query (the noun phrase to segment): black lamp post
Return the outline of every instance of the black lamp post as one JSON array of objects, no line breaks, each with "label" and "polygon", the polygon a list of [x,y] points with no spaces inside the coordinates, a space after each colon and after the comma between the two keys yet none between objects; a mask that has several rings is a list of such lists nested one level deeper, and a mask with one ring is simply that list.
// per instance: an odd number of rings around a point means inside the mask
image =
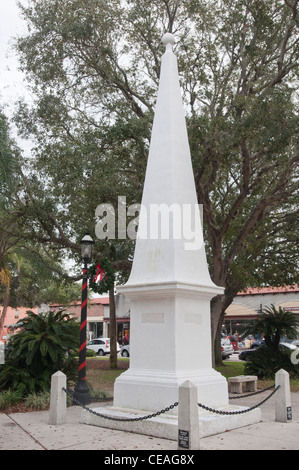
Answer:
[{"label": "black lamp post", "polygon": [[78,382],[74,390],[74,399],[78,400],[81,404],[86,405],[90,403],[90,396],[88,387],[86,383],[86,336],[87,314],[87,297],[88,275],[88,271],[87,267],[88,263],[92,258],[92,252],[94,243],[89,233],[87,233],[80,242],[82,258],[84,263],[83,273],[82,290],[81,315],[80,332],[79,364],[79,373]]}]

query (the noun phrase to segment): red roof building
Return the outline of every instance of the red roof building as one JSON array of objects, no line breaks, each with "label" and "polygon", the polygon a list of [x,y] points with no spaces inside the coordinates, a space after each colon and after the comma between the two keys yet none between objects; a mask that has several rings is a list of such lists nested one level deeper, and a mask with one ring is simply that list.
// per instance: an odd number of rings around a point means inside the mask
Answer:
[{"label": "red roof building", "polygon": [[272,305],[276,307],[280,307],[286,310],[299,314],[299,286],[297,285],[278,287],[272,287],[268,286],[257,288],[250,288],[238,293],[231,304],[226,311],[223,327],[231,334],[238,330],[252,320],[257,318],[259,312],[263,309]]}]

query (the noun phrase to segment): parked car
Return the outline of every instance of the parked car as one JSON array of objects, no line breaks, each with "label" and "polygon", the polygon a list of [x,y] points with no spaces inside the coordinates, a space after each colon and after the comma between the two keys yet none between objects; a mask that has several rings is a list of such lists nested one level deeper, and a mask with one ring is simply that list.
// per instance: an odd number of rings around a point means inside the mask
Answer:
[{"label": "parked car", "polygon": [[249,359],[253,352],[254,353],[258,348],[259,347],[251,349],[245,350],[243,350],[239,355],[239,360],[246,361]]},{"label": "parked car", "polygon": [[225,359],[229,357],[234,352],[233,347],[230,340],[227,338],[221,338],[221,351],[222,359]]},{"label": "parked car", "polygon": [[265,340],[263,339],[261,340],[256,340],[251,343],[250,348],[251,349],[256,349],[260,346],[264,344],[265,344]]},{"label": "parked car", "polygon": [[[255,351],[261,347],[266,343],[262,342],[258,347],[251,349],[242,351],[239,355],[239,359],[245,361],[247,361]],[[281,348],[287,350],[296,350],[299,348],[295,345],[290,343],[282,342],[281,341],[280,346]]]},{"label": "parked car", "polygon": [[[86,348],[94,350],[100,356],[105,356],[106,354],[110,354],[110,338],[97,338],[92,340],[87,343]],[[120,347],[118,343],[117,344],[117,352],[121,351],[120,350]]]},{"label": "parked car", "polygon": [[125,345],[121,348],[120,353],[122,357],[130,357],[130,347],[129,345]]}]

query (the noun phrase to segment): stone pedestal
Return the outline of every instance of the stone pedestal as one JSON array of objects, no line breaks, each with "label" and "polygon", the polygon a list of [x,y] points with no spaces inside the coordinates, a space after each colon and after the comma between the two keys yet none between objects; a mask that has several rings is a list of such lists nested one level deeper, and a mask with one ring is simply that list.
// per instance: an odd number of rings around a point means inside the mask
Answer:
[{"label": "stone pedestal", "polygon": [[170,405],[178,400],[178,387],[188,379],[198,388],[198,401],[209,406],[226,406],[228,402],[228,391],[226,379],[212,368],[210,324],[210,300],[213,295],[213,288],[206,288],[178,283],[141,286],[131,289],[128,295],[131,303],[130,368],[116,380],[114,390],[114,406],[142,410],[157,411]]}]

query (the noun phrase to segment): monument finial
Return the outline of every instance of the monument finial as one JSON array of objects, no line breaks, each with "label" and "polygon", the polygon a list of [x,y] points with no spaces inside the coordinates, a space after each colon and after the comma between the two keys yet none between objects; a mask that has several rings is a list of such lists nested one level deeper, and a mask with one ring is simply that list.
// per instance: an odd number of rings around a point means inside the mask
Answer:
[{"label": "monument finial", "polygon": [[172,47],[175,43],[175,39],[173,34],[168,32],[169,33],[164,34],[162,38],[162,42],[166,47],[167,50],[172,50]]}]

